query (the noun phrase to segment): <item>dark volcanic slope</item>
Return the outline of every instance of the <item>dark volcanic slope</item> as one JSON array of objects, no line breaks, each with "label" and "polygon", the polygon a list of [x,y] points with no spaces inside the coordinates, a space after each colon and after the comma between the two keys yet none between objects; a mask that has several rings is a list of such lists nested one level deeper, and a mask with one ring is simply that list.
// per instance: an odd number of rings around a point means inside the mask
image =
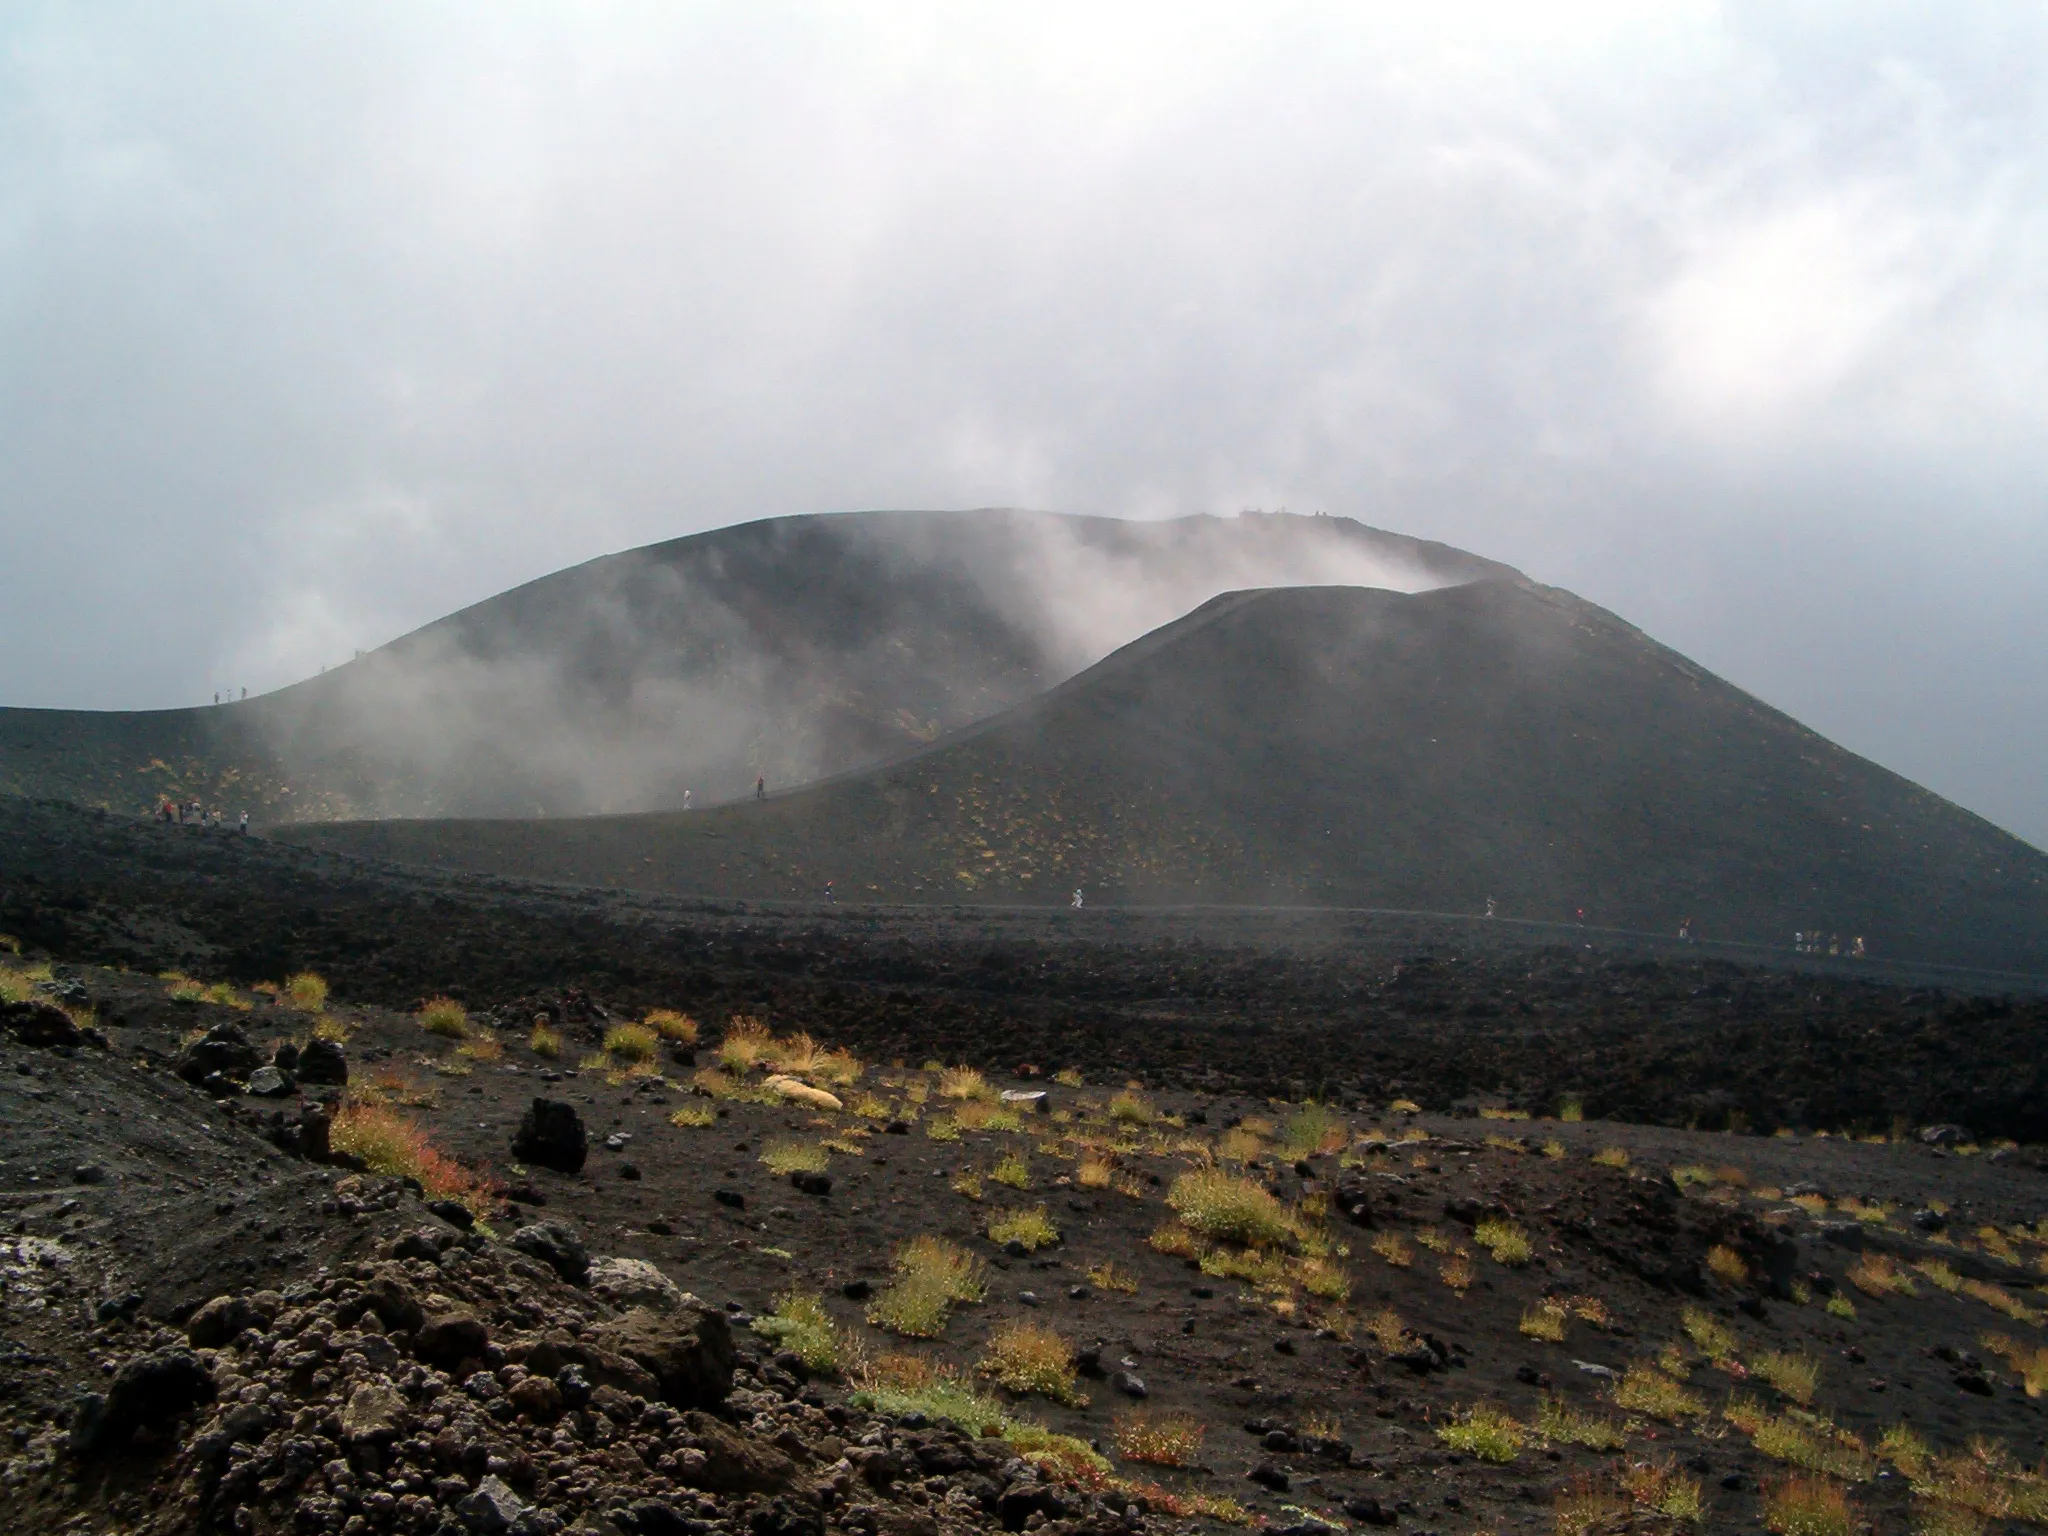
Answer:
[{"label": "dark volcanic slope", "polygon": [[1338,581],[1415,590],[1506,573],[1494,562],[1339,519],[1279,516],[1141,523],[998,510],[968,513],[871,513],[761,521],[614,555],[541,579],[459,612],[321,677],[261,699],[209,709],[130,714],[0,709],[0,791],[134,811],[167,794],[254,813],[258,823],[385,815],[528,815],[653,809],[740,795],[760,772],[780,786],[876,763],[1033,696],[1137,637],[1231,588]]},{"label": "dark volcanic slope", "polygon": [[1230,595],[1129,647],[1049,695],[883,769],[717,812],[540,823],[399,823],[295,829],[306,843],[419,863],[675,891],[814,898],[830,878],[842,897],[1060,901],[1078,885],[1095,900],[1287,903],[1477,911],[1491,895],[1505,914],[1670,931],[1690,915],[1708,935],[1786,943],[1796,929],[1866,937],[1873,954],[2048,970],[2048,858],[1977,818],[1815,735],[1596,608],[1562,592],[1495,580],[1413,596],[1359,589],[1299,589]]}]

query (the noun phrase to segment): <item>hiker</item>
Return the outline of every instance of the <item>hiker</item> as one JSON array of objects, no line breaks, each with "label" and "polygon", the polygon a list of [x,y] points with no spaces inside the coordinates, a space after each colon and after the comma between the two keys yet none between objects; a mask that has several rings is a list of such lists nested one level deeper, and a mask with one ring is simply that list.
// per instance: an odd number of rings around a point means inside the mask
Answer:
[{"label": "hiker", "polygon": [[757,801],[765,799],[765,775],[757,775],[755,791]]},{"label": "hiker", "polygon": [[692,808],[692,793],[690,789],[686,787],[683,792],[682,801],[682,808],[687,811]]},{"label": "hiker", "polygon": [[1678,936],[1682,942],[1691,942],[1692,919],[1688,916],[1682,919],[1678,931]]},{"label": "hiker", "polygon": [[245,837],[249,834],[250,814],[246,809],[240,813],[238,830],[240,835]]},{"label": "hiker", "polygon": [[1495,899],[1489,896],[1485,898],[1485,918],[1492,919],[1497,916],[1497,905]]},{"label": "hiker", "polygon": [[828,904],[836,904],[836,899],[833,880],[829,879],[825,882],[825,899]]},{"label": "hiker", "polygon": [[1072,910],[1080,910],[1083,906],[1083,892],[1079,887],[1072,892],[1071,905]]},{"label": "hiker", "polygon": [[1852,939],[1851,956],[1860,958],[1866,956],[1865,939],[1861,936],[1856,936]]}]

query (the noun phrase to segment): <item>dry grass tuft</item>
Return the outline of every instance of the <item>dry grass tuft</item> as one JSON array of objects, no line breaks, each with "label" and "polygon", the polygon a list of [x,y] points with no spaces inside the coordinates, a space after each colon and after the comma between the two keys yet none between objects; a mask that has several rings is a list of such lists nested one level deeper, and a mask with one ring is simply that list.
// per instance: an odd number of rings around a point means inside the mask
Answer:
[{"label": "dry grass tuft", "polygon": [[835,1374],[843,1370],[855,1348],[826,1310],[821,1297],[815,1292],[790,1291],[777,1298],[772,1314],[754,1319],[751,1331],[797,1354],[807,1369],[816,1374]]},{"label": "dry grass tuft", "polygon": [[754,1016],[734,1015],[730,1019],[719,1046],[717,1062],[728,1071],[737,1074],[744,1074],[768,1058],[775,1045],[774,1036],[764,1021]]},{"label": "dry grass tuft", "polygon": [[1124,1294],[1136,1294],[1139,1289],[1139,1279],[1110,1259],[1087,1270],[1088,1279],[1099,1288]]},{"label": "dry grass tuft", "polygon": [[1294,1233],[1294,1222],[1285,1207],[1269,1192],[1251,1180],[1216,1170],[1197,1170],[1179,1175],[1169,1190],[1166,1201],[1187,1227],[1206,1238],[1267,1247],[1285,1242]]},{"label": "dry grass tuft", "polygon": [[1205,1247],[1199,1239],[1178,1221],[1163,1222],[1146,1239],[1147,1245],[1157,1252],[1170,1256],[1192,1261],[1199,1261],[1205,1253]]},{"label": "dry grass tuft", "polygon": [[1593,1154],[1592,1161],[1599,1165],[1621,1170],[1627,1169],[1630,1165],[1630,1159],[1625,1149],[1618,1147],[1605,1147]]},{"label": "dry grass tuft", "polygon": [[493,1190],[489,1180],[439,1149],[415,1121],[384,1105],[356,1101],[345,1104],[333,1119],[330,1130],[330,1146],[360,1158],[369,1169],[387,1177],[416,1179],[430,1198],[458,1200],[481,1217],[489,1212]]},{"label": "dry grass tuft", "polygon": [[1874,1297],[1896,1295],[1917,1296],[1917,1285],[1889,1255],[1878,1253],[1863,1253],[1847,1272],[1846,1278],[1859,1289]]},{"label": "dry grass tuft", "polygon": [[2027,1397],[2040,1397],[2048,1389],[2048,1347],[2020,1343],[2000,1333],[1985,1333],[1979,1341],[1987,1351],[2004,1360],[2012,1371],[2021,1378]]},{"label": "dry grass tuft", "polygon": [[499,1061],[503,1055],[503,1046],[496,1033],[485,1029],[476,1029],[456,1049],[457,1056],[485,1063]]},{"label": "dry grass tuft", "polygon": [[562,1035],[542,1019],[537,1019],[529,1036],[529,1048],[534,1054],[549,1060],[559,1059],[564,1043]]},{"label": "dry grass tuft", "polygon": [[992,1100],[996,1098],[996,1091],[980,1070],[963,1065],[943,1069],[940,1073],[937,1090],[939,1097],[958,1100]]},{"label": "dry grass tuft", "polygon": [[1636,1463],[1625,1470],[1619,1481],[1640,1509],[1669,1519],[1696,1522],[1703,1517],[1705,1510],[1700,1480],[1682,1474],[1668,1455],[1664,1458]]},{"label": "dry grass tuft", "polygon": [[281,996],[293,1007],[303,1011],[317,1014],[325,1008],[329,994],[329,984],[315,972],[303,971],[291,975],[283,985]]},{"label": "dry grass tuft", "polygon": [[603,1049],[610,1058],[630,1063],[642,1063],[654,1060],[658,1052],[660,1037],[657,1031],[643,1024],[622,1023],[610,1026],[606,1031],[603,1040]]},{"label": "dry grass tuft", "polygon": [[1581,1475],[1554,1497],[1553,1511],[1557,1536],[1596,1536],[1621,1529],[1632,1513],[1632,1502],[1597,1479]]},{"label": "dry grass tuft", "polygon": [[649,1012],[641,1022],[663,1039],[681,1045],[694,1045],[700,1037],[700,1026],[693,1017],[675,1010],[656,1009]]},{"label": "dry grass tuft", "polygon": [[1626,1433],[1613,1420],[1582,1413],[1558,1397],[1546,1396],[1541,1405],[1536,1425],[1537,1433],[1546,1440],[1577,1445],[1596,1451],[1618,1450],[1626,1444]]},{"label": "dry grass tuft", "polygon": [[870,1323],[907,1337],[937,1337],[944,1328],[954,1305],[981,1301],[986,1292],[979,1263],[963,1249],[941,1237],[921,1236],[900,1246],[894,1258],[895,1276],[893,1283],[874,1298],[866,1314]]},{"label": "dry grass tuft", "polygon": [[1475,1228],[1474,1239],[1481,1246],[1490,1251],[1496,1262],[1509,1267],[1519,1267],[1527,1265],[1534,1253],[1527,1235],[1517,1224],[1501,1219],[1489,1217],[1480,1221]]},{"label": "dry grass tuft", "polygon": [[1681,1313],[1682,1327],[1695,1346],[1710,1359],[1717,1362],[1734,1359],[1738,1345],[1734,1332],[1704,1308],[1694,1304],[1686,1304]]},{"label": "dry grass tuft", "polygon": [[467,1011],[460,1002],[445,996],[437,996],[424,1003],[416,1016],[421,1028],[429,1033],[447,1038],[460,1039],[465,1038],[469,1030]]},{"label": "dry grass tuft", "polygon": [[758,1160],[774,1174],[785,1177],[794,1172],[823,1173],[829,1168],[830,1155],[821,1144],[792,1138],[777,1138],[766,1145]]},{"label": "dry grass tuft", "polygon": [[1076,1168],[1075,1182],[1082,1187],[1099,1189],[1111,1187],[1116,1175],[1115,1165],[1105,1158],[1092,1154],[1083,1158]]},{"label": "dry grass tuft", "polygon": [[1439,1276],[1444,1284],[1462,1297],[1465,1291],[1476,1281],[1477,1275],[1469,1257],[1461,1252],[1442,1260],[1439,1266]]},{"label": "dry grass tuft", "polygon": [[1545,1302],[1524,1311],[1519,1322],[1519,1332],[1525,1336],[1553,1343],[1563,1343],[1567,1334],[1568,1315],[1564,1308],[1553,1303]]},{"label": "dry grass tuft", "polygon": [[681,1107],[669,1116],[669,1123],[678,1128],[704,1128],[716,1123],[716,1112],[706,1105],[691,1104]]},{"label": "dry grass tuft", "polygon": [[1751,1372],[1803,1407],[1810,1405],[1817,1390],[1820,1370],[1819,1362],[1811,1356],[1771,1351],[1762,1353],[1752,1358],[1749,1363]]},{"label": "dry grass tuft", "polygon": [[1123,1125],[1140,1126],[1150,1125],[1158,1118],[1156,1110],[1143,1096],[1127,1088],[1113,1096],[1107,1106],[1107,1115],[1112,1122]]},{"label": "dry grass tuft", "polygon": [[1490,1463],[1505,1464],[1514,1460],[1525,1442],[1526,1428],[1501,1408],[1483,1404],[1473,1408],[1461,1419],[1438,1428],[1438,1438],[1453,1449]]},{"label": "dry grass tuft", "polygon": [[1705,1405],[1669,1376],[1652,1366],[1639,1362],[1628,1367],[1614,1390],[1615,1402],[1624,1409],[1669,1423],[1706,1413]]},{"label": "dry grass tuft", "polygon": [[1831,1479],[1797,1476],[1767,1485],[1763,1491],[1763,1517],[1766,1528],[1780,1536],[1849,1536],[1855,1528],[1845,1488]]},{"label": "dry grass tuft", "polygon": [[1743,1285],[1748,1280],[1749,1272],[1747,1263],[1738,1252],[1724,1244],[1717,1244],[1708,1250],[1704,1262],[1709,1273],[1722,1283],[1731,1287]]},{"label": "dry grass tuft", "polygon": [[1129,1410],[1115,1416],[1112,1426],[1112,1441],[1119,1456],[1125,1460],[1154,1465],[1189,1467],[1197,1464],[1206,1431],[1201,1421],[1186,1411]]},{"label": "dry grass tuft", "polygon": [[1072,1346],[1052,1328],[1040,1324],[1017,1322],[1004,1325],[992,1333],[977,1369],[1013,1393],[1041,1395],[1069,1407],[1085,1406],[1088,1398],[1077,1389]]},{"label": "dry grass tuft", "polygon": [[989,1172],[988,1177],[991,1181],[1018,1189],[1028,1188],[1031,1182],[1029,1163],[1025,1156],[1013,1150],[1005,1153]]},{"label": "dry grass tuft", "polygon": [[1390,1265],[1404,1269],[1412,1266],[1414,1259],[1414,1250],[1400,1234],[1392,1231],[1384,1231],[1375,1235],[1371,1243],[1371,1249]]},{"label": "dry grass tuft", "polygon": [[1020,1209],[995,1216],[990,1222],[987,1229],[990,1239],[999,1244],[1019,1243],[1030,1253],[1059,1242],[1059,1233],[1043,1204],[1029,1209]]}]

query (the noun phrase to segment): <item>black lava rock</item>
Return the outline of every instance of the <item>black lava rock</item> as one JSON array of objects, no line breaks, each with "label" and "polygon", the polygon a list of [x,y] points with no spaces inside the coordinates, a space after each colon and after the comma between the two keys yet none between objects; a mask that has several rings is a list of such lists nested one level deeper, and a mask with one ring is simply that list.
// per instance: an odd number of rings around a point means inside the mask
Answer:
[{"label": "black lava rock", "polygon": [[536,1097],[523,1117],[512,1141],[512,1154],[522,1162],[568,1174],[580,1173],[588,1156],[588,1140],[582,1120],[574,1107],[564,1102]]}]

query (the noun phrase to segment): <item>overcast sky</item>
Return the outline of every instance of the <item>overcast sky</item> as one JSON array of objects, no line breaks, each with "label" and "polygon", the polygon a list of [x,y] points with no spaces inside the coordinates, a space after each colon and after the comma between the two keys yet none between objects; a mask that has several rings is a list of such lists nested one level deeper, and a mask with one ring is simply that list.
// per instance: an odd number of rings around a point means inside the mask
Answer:
[{"label": "overcast sky", "polygon": [[143,708],[278,685],[514,583],[603,552],[735,521],[810,510],[1010,504],[1138,516],[1260,507],[1331,511],[1469,547],[1593,598],[1828,734],[2042,844],[2048,843],[2048,112],[2048,19],[2029,5],[1412,5],[921,6],[294,4],[6,5],[0,35],[0,703]]}]

